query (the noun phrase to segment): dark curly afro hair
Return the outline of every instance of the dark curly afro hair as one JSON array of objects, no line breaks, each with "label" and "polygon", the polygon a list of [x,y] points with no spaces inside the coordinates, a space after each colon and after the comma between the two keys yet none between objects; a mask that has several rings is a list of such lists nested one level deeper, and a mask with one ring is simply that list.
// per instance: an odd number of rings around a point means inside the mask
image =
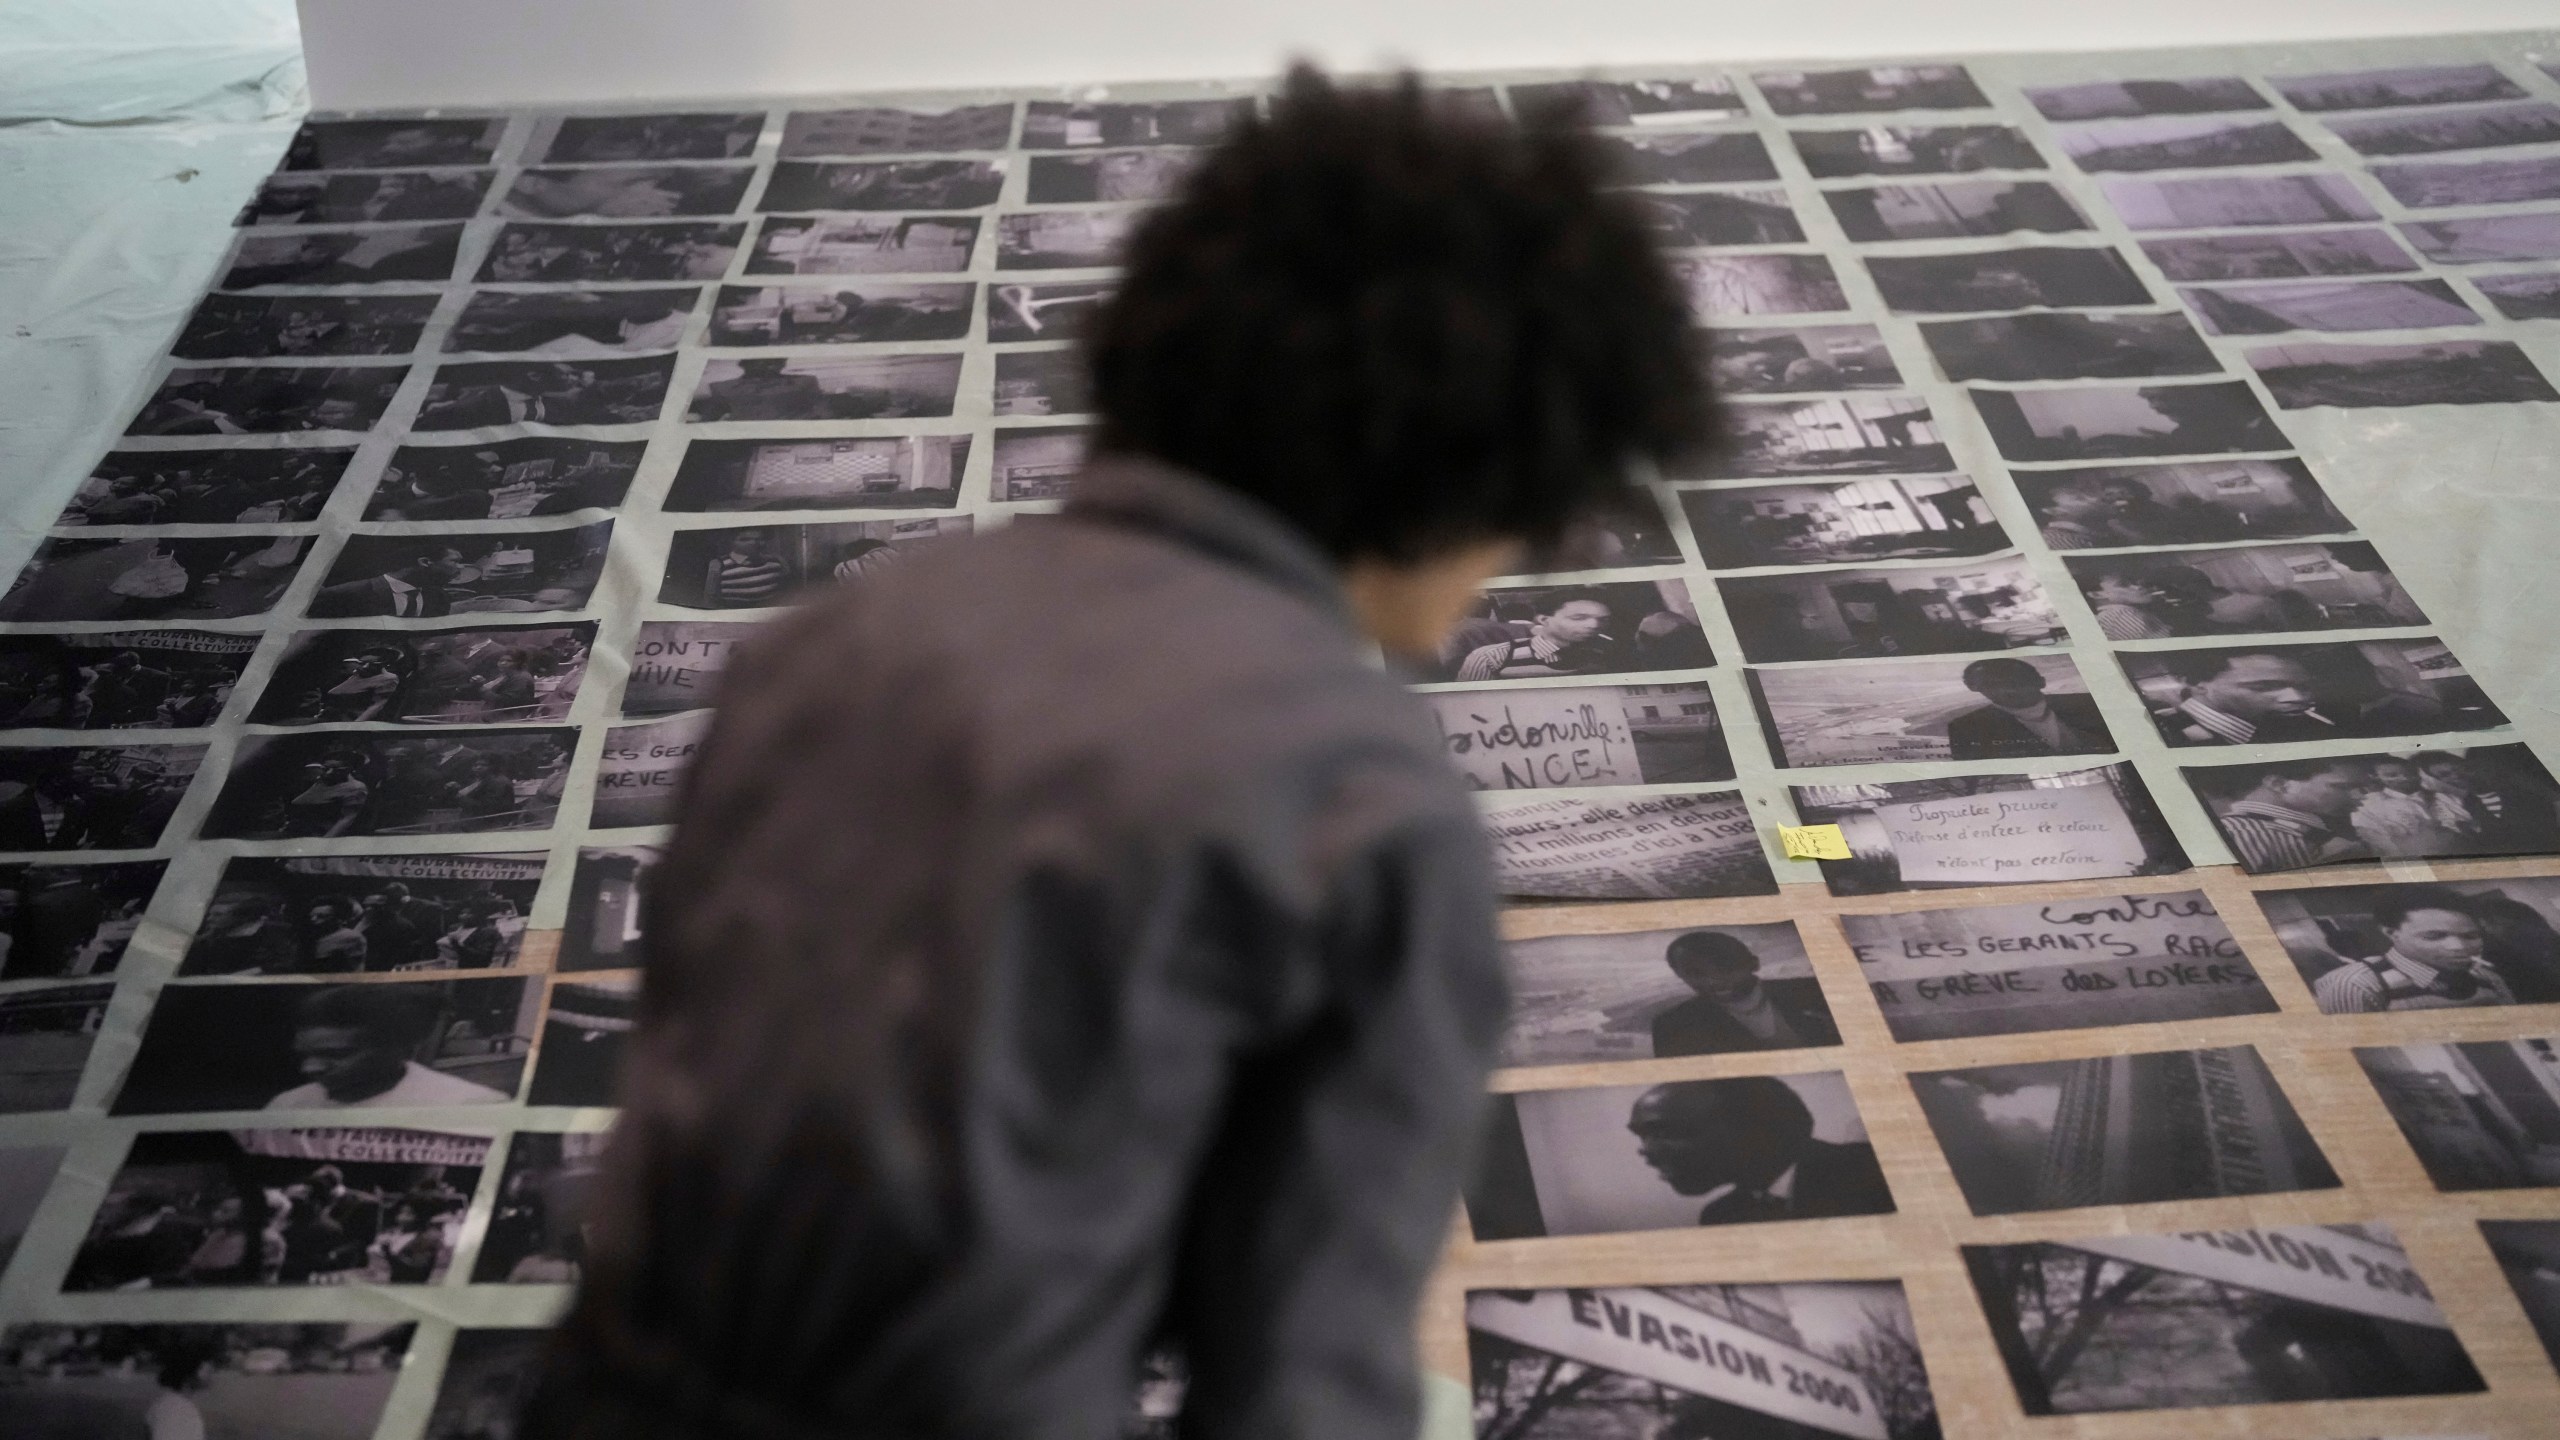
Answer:
[{"label": "dark curly afro hair", "polygon": [[1125,281],[1086,334],[1104,452],[1157,457],[1245,493],[1289,519],[1335,560],[1409,561],[1477,541],[1512,539],[1550,547],[1574,524],[1629,505],[1631,462],[1688,452],[1711,440],[1714,411],[1683,292],[1659,253],[1637,198],[1614,191],[1609,156],[1569,108],[1522,115],[1516,124],[1433,97],[1410,72],[1381,87],[1345,86],[1301,65],[1265,116],[1245,117],[1131,237]]}]

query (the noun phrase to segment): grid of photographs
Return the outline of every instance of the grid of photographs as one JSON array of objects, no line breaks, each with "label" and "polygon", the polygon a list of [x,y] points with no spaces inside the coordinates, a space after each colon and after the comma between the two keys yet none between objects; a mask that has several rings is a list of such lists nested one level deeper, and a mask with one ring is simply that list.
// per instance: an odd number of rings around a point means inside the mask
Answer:
[{"label": "grid of photographs", "polygon": [[[1413,682],[1482,806],[1511,919],[1515,1006],[1484,1160],[1467,1187],[1463,1350],[1480,1437],[1774,1434],[1920,1440],[1942,1433],[1932,1372],[2002,1418],[2478,1391],[2473,1305],[2435,1302],[2447,1250],[2369,1219],[2370,1133],[2440,1190],[2507,1193],[2560,1184],[2560,1022],[2524,1009],[2502,1033],[2362,1032],[2328,1045],[2355,1116],[2279,1020],[2560,1002],[2560,878],[2560,783],[2329,489],[2305,410],[2560,401],[2523,323],[2560,316],[2560,78],[2516,64],[2216,73],[2015,86],[1959,63],[1474,85],[1448,102],[1496,118],[1579,104],[1670,253],[1731,421],[1729,444],[1665,469],[1649,500],[1497,583]],[[320,1309],[290,1328],[152,1308],[156,1291],[570,1285],[646,947],[642,899],[723,664],[771,615],[943,539],[1050,514],[1070,495],[1095,419],[1074,340],[1111,293],[1120,245],[1257,95],[311,122],[241,216],[238,242],[112,452],[97,458],[0,605],[0,1113],[95,1123],[81,1187],[46,1143],[0,1144],[0,1298],[74,1296],[117,1322],[0,1324],[1,1405],[139,1413],[165,1371],[216,1434],[255,1434],[292,1409],[312,1434],[370,1436],[409,1346],[408,1308]],[[427,1435],[482,1438],[520,1388],[538,1331],[438,1320]],[[2560,1336],[2560,1243],[2530,1210],[2480,1241],[2537,1322]],[[1151,1358],[1129,1434],[1173,1434],[1180,1366]],[[1773,825],[1838,826],[1839,858],[1780,859]],[[51,1249],[7,1258],[48,1203]]]}]

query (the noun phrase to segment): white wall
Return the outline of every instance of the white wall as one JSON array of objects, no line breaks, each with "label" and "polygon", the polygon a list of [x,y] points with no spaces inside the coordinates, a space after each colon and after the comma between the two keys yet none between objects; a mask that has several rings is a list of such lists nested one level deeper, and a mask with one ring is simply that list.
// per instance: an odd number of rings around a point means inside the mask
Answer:
[{"label": "white wall", "polygon": [[1268,75],[1291,53],[1362,69],[1389,58],[1453,70],[1905,54],[2190,45],[2534,28],[2554,22],[2553,0],[1747,0],[1065,0],[300,0],[314,103],[332,108],[663,99]]}]

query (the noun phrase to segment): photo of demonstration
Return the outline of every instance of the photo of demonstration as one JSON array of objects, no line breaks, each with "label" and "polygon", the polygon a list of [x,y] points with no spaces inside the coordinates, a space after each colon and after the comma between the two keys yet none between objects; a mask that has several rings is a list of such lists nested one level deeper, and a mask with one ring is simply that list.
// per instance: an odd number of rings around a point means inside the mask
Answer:
[{"label": "photo of demonstration", "polygon": [[354,449],[287,444],[249,448],[117,450],[102,457],[53,524],[54,529],[105,526],[302,524],[315,520],[354,458]]},{"label": "photo of demonstration", "polygon": [[319,619],[395,618],[424,619],[460,614],[529,613],[584,608],[601,575],[614,524],[611,520],[568,529],[350,536],[312,594],[306,614]]},{"label": "photo of demonstration", "polygon": [[572,514],[584,510],[611,510],[621,506],[645,451],[645,442],[599,441],[553,437],[520,437],[487,444],[404,446],[390,456],[362,514],[369,521],[511,520]]},{"label": "photo of demonstration", "polygon": [[596,633],[593,623],[574,625],[425,630],[349,628],[301,631],[292,637],[249,716],[254,723],[283,726],[356,721],[435,723],[562,722],[578,694]]},{"label": "photo of demonstration", "polygon": [[227,537],[51,537],[40,542],[0,599],[0,621],[136,621],[234,619],[262,614],[274,607],[294,581],[314,542],[309,536],[269,532]]},{"label": "photo of demonstration", "polygon": [[0,981],[86,978],[115,972],[168,868],[165,859],[116,862],[0,863]]},{"label": "photo of demonstration", "polygon": [[263,1440],[288,1434],[295,1440],[368,1440],[377,1430],[417,1328],[416,1323],[85,1323],[17,1323],[0,1330],[0,1372],[12,1378],[0,1388],[0,1428],[13,1435],[54,1437],[164,1434],[220,1440]]},{"label": "photo of demonstration", "polygon": [[21,729],[124,730],[196,729],[211,723],[223,711],[257,643],[256,635],[172,629],[0,635],[0,725]]},{"label": "photo of demonstration", "polygon": [[556,814],[578,732],[571,727],[481,730],[450,729],[421,734],[371,731],[314,731],[245,737],[200,831],[207,839],[268,839],[432,835],[549,828]]},{"label": "photo of demonstration", "polygon": [[539,853],[447,853],[413,855],[233,856],[224,866],[177,973],[186,976],[265,976],[499,969],[515,966],[548,858]]}]

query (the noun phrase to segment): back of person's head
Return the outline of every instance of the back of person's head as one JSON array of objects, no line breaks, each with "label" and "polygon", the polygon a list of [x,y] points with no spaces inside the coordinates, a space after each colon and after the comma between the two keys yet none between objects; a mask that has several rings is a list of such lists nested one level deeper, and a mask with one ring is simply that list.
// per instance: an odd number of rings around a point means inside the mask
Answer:
[{"label": "back of person's head", "polygon": [[1124,282],[1094,321],[1086,341],[1101,422],[1098,451],[1156,458],[1243,493],[1282,515],[1335,560],[1410,561],[1489,539],[1554,544],[1569,525],[1627,500],[1630,460],[1670,458],[1709,441],[1713,411],[1687,305],[1633,197],[1612,191],[1607,152],[1565,112],[1523,114],[1518,125],[1432,97],[1410,73],[1388,86],[1347,87],[1300,67],[1264,117],[1246,116],[1130,238]]}]

